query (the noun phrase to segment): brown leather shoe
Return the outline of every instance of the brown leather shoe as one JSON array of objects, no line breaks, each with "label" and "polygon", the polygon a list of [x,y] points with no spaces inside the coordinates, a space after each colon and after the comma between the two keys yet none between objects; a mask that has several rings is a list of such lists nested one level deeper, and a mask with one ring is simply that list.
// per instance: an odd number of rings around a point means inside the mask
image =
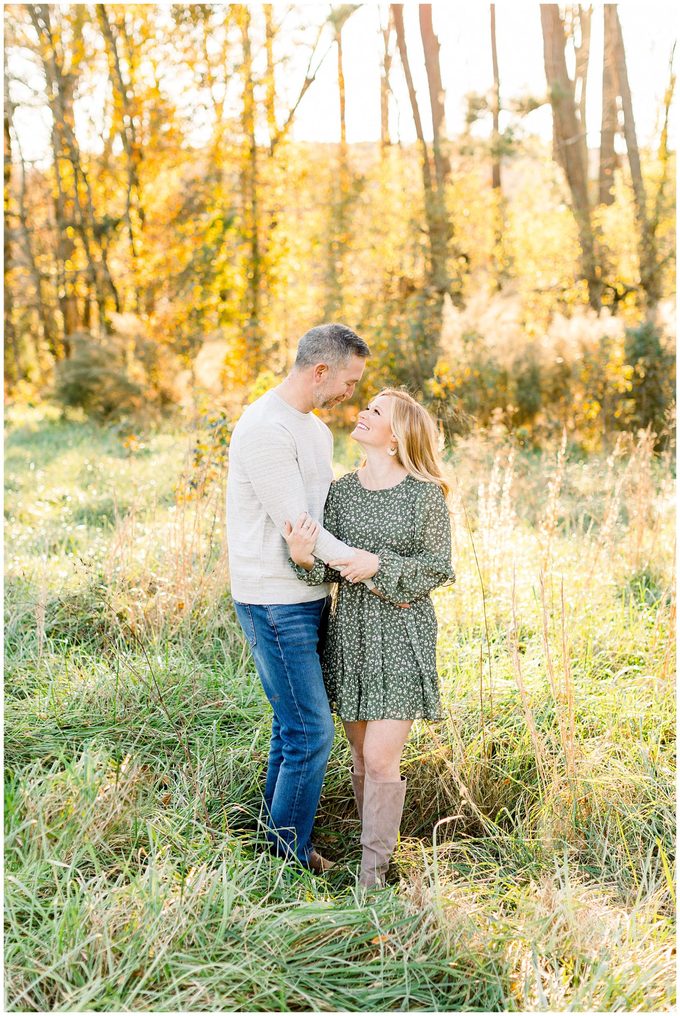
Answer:
[{"label": "brown leather shoe", "polygon": [[335,866],[335,862],[329,861],[316,851],[309,854],[308,865],[311,870],[318,874],[323,874]]}]

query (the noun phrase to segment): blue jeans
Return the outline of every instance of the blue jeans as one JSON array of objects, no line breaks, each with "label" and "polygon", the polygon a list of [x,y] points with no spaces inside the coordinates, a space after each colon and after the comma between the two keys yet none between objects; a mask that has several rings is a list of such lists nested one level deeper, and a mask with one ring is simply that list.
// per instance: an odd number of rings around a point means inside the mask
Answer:
[{"label": "blue jeans", "polygon": [[273,710],[272,731],[264,798],[268,816],[268,838],[276,851],[284,856],[293,854],[306,865],[312,850],[311,833],[334,736],[334,726],[324,685],[319,656],[320,641],[328,613],[330,597],[306,603],[253,605],[234,601],[236,613],[250,646],[262,685]]}]

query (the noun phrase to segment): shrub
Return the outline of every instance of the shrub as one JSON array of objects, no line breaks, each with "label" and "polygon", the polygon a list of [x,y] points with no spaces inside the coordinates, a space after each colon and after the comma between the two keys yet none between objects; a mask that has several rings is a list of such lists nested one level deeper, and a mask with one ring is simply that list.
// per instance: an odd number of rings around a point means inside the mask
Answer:
[{"label": "shrub", "polygon": [[594,450],[609,442],[616,432],[651,427],[659,435],[673,403],[674,359],[663,338],[669,328],[649,322],[626,330],[622,320],[605,311],[579,310],[568,316],[556,312],[543,334],[533,334],[523,319],[521,305],[516,295],[505,293],[492,297],[473,295],[462,310],[446,305],[440,345],[441,351],[432,375],[425,386],[434,411],[452,435],[467,432],[471,418],[479,426],[487,428],[503,424],[508,430],[521,431],[523,443],[553,439],[563,428],[586,449]]},{"label": "shrub", "polygon": [[174,382],[177,372],[175,358],[163,346],[141,335],[117,332],[109,335],[98,335],[80,332],[69,337],[71,356],[57,364],[55,370],[55,397],[63,406],[80,407],[89,415],[101,420],[111,420],[119,417],[152,414],[163,410],[176,401]]},{"label": "shrub", "polygon": [[632,412],[630,422],[635,427],[646,428],[649,424],[658,435],[662,429],[667,409],[672,402],[675,385],[675,359],[672,353],[663,346],[660,332],[653,322],[647,321],[638,327],[626,329],[625,352],[626,361],[632,367],[631,394]]},{"label": "shrub", "polygon": [[532,422],[540,410],[542,402],[542,382],[540,365],[533,351],[529,349],[522,352],[515,362],[511,374],[511,378],[514,413],[512,418],[513,426],[520,426]]},{"label": "shrub", "polygon": [[55,397],[63,406],[80,407],[89,415],[105,420],[114,416],[138,411],[142,407],[143,395],[142,386],[129,378],[123,344],[117,336],[99,337],[84,333],[76,333],[70,337],[71,354],[69,358],[57,364],[55,371]]}]

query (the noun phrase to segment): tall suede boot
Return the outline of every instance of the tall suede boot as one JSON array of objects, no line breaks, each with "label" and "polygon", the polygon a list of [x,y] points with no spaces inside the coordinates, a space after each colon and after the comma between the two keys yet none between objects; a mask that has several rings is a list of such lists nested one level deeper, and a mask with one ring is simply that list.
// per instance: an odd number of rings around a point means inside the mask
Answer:
[{"label": "tall suede boot", "polygon": [[358,773],[351,769],[350,774],[352,782],[357,809],[360,820],[362,820],[363,816],[364,788],[365,773]]},{"label": "tall suede boot", "polygon": [[384,782],[374,781],[366,774],[364,782],[364,799],[361,836],[362,852],[361,872],[359,882],[362,887],[367,888],[384,885],[385,877],[391,856],[397,841],[404,805],[407,781],[403,776],[399,782]]}]

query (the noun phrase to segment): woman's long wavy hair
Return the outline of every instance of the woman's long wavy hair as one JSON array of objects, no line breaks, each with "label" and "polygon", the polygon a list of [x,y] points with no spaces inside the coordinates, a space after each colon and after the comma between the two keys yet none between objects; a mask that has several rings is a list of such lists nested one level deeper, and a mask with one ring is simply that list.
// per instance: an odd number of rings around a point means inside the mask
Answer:
[{"label": "woman's long wavy hair", "polygon": [[447,499],[450,492],[450,486],[445,476],[444,467],[439,448],[440,436],[436,422],[427,410],[407,392],[401,389],[385,388],[374,397],[387,396],[391,397],[391,427],[397,442],[397,459],[409,474],[422,481],[436,482]]}]

